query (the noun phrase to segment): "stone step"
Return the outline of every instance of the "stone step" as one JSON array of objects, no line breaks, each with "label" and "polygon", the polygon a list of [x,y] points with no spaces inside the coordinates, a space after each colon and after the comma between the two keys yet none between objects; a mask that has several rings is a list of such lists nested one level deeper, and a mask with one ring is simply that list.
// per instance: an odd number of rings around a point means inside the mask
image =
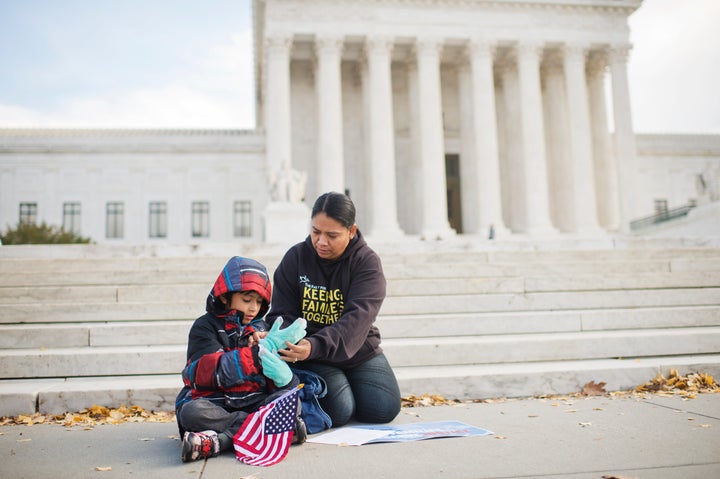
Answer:
[{"label": "stone step", "polygon": [[[720,260],[720,249],[712,247],[660,248],[637,248],[573,249],[572,242],[555,249],[523,249],[507,242],[507,250],[493,250],[492,245],[483,245],[482,249],[463,248],[454,250],[451,244],[432,244],[408,242],[392,249],[383,245],[375,247],[386,265],[448,263],[455,264],[459,262],[524,264],[542,262],[556,263],[579,262],[602,263],[612,261],[626,262],[633,261]],[[116,249],[109,246],[104,254],[88,257],[77,252],[60,253],[55,257],[47,250],[48,254],[37,257],[13,256],[16,247],[0,249],[0,262],[3,272],[38,273],[64,273],[94,271],[191,271],[205,270],[217,273],[232,253],[249,256],[274,269],[284,252],[272,252],[247,253],[235,248],[226,255],[214,254],[207,255],[189,254],[160,256],[136,255],[114,256]],[[55,245],[52,250],[62,250]]]},{"label": "stone step", "polygon": [[[720,260],[714,268],[712,262],[698,259],[679,263],[663,260],[608,261],[580,262],[488,263],[468,261],[461,262],[466,267],[458,268],[456,263],[424,263],[417,260],[410,263],[389,264],[382,267],[388,280],[415,278],[420,279],[455,278],[512,277],[581,274],[604,274],[668,273],[672,271],[711,271],[720,272]],[[142,267],[127,270],[123,268],[108,270],[90,269],[77,269],[65,271],[25,271],[20,268],[14,270],[7,267],[5,259],[0,264],[4,270],[0,278],[0,287],[77,286],[96,286],[194,284],[203,286],[209,290],[222,267],[218,266],[190,269],[159,268],[153,269]],[[271,275],[274,270],[268,266]]]},{"label": "stone step", "polygon": [[382,310],[385,315],[414,314],[433,314],[483,312],[554,311],[561,310],[606,309],[675,306],[688,306],[717,305],[720,297],[720,287],[712,288],[693,288],[634,290],[588,291],[568,292],[548,292],[513,294],[462,295],[448,296],[424,296],[420,302],[417,297],[410,296],[402,297],[388,297],[383,304]]},{"label": "stone step", "polygon": [[[596,275],[582,274],[570,274],[530,277],[509,276],[493,277],[454,277],[439,279],[397,278],[388,280],[388,297],[407,296],[543,292],[686,288],[714,287],[720,285],[720,272],[710,271],[699,274],[695,272],[680,272],[636,273]],[[164,284],[151,283],[118,285],[36,285],[30,286],[16,286],[0,287],[0,304],[45,302],[60,303],[77,303],[91,298],[95,301],[120,302],[158,301],[158,289],[163,289],[164,295],[170,298],[197,298],[198,304],[202,305],[211,287],[207,284],[170,283]]]},{"label": "stone step", "polygon": [[0,350],[0,378],[40,378],[160,374],[179,373],[185,365],[186,345],[156,345],[150,346],[93,347]]},{"label": "stone step", "polygon": [[383,348],[391,364],[400,367],[410,366],[419,367],[426,365],[443,366],[541,361],[556,361],[613,358],[631,356],[689,355],[715,353],[720,351],[720,327],[657,329],[568,333],[440,337],[436,338],[386,339],[383,343]]},{"label": "stone step", "polygon": [[[439,314],[458,313],[584,310],[686,306],[711,306],[720,304],[720,287],[691,288],[545,292],[483,294],[423,295],[421,300],[416,296],[388,296],[381,307],[383,315]],[[169,303],[167,299],[159,301],[159,294],[154,301],[128,301],[120,302],[98,301],[92,297],[76,302],[36,302],[0,304],[0,324],[35,323],[99,322],[141,320],[187,320],[195,318],[204,312],[199,308],[205,296],[191,300],[185,297]]]},{"label": "stone step", "polygon": [[92,347],[116,346],[187,345],[188,333],[193,321],[188,319],[177,321],[136,321],[101,323],[29,324],[0,325],[0,349],[34,349]]},{"label": "stone step", "polygon": [[[658,308],[633,308],[609,310],[582,310],[508,313],[500,312],[379,316],[377,323],[384,339],[397,338],[413,338],[453,336],[472,336],[638,329],[720,326],[720,305]],[[23,349],[152,345],[186,345],[189,328],[194,320],[178,320],[174,321],[118,321],[103,323],[20,324],[0,325],[0,349]]]},{"label": "stone step", "polygon": [[183,301],[179,300],[171,303],[165,301],[124,303],[96,302],[89,298],[83,302],[57,303],[28,303],[0,305],[0,324],[31,323],[29,324],[48,323],[106,322],[121,321],[144,321],[183,320],[195,319],[202,311],[197,300],[189,301]]},{"label": "stone step", "polygon": [[378,319],[377,324],[384,339],[394,338],[437,337],[452,335],[481,336],[490,335],[568,332],[687,327],[704,326],[720,326],[720,304],[711,306],[700,306],[657,308],[632,308],[601,310],[582,310],[530,312],[511,312],[473,313],[405,315],[381,315]]},{"label": "stone step", "polygon": [[[540,395],[568,394],[581,391],[584,385],[591,381],[598,383],[604,382],[606,391],[629,390],[652,379],[659,373],[669,375],[670,369],[677,369],[679,374],[684,375],[693,372],[705,372],[720,378],[720,354],[674,357],[669,356],[617,359],[605,359],[455,366],[394,367],[403,396],[428,394],[436,394],[449,399],[479,399],[525,397]],[[154,375],[46,379],[0,380],[0,417],[39,412],[43,414],[58,414],[82,410],[96,404],[111,407],[137,405],[151,411],[173,411],[176,396],[182,386],[180,374]]]},{"label": "stone step", "polygon": [[[501,335],[489,336],[462,336],[427,338],[391,338],[383,341],[383,348],[393,367],[419,367],[424,366],[486,364],[520,362],[594,359],[632,356],[689,355],[714,353],[720,351],[720,327],[697,327],[691,328],[656,329],[570,333]],[[180,371],[185,364],[186,345],[124,346],[0,350],[0,378],[68,377],[157,374],[170,374]]]},{"label": "stone step", "polygon": [[470,399],[538,396],[564,394],[582,391],[583,386],[591,381],[598,383],[604,382],[606,392],[632,389],[652,379],[660,372],[668,377],[670,369],[676,369],[680,375],[704,371],[715,377],[720,377],[720,354],[691,356],[628,357],[621,359],[600,359],[573,361],[559,361],[458,366],[434,366],[394,368],[403,395],[437,394],[447,398]]}]

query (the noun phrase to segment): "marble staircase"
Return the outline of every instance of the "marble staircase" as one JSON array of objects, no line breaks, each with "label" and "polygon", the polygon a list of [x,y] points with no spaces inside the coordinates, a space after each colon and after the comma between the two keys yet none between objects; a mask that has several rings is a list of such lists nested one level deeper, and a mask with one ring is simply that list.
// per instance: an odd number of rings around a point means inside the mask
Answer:
[{"label": "marble staircase", "polygon": [[[404,395],[430,393],[455,398],[513,397],[578,392],[587,381],[605,382],[607,391],[630,388],[674,367],[685,372],[701,370],[720,377],[720,249],[715,245],[661,241],[588,244],[567,242],[539,243],[448,242],[374,245],[383,258],[389,293],[378,319],[385,351],[395,370]],[[43,254],[24,248],[0,247],[0,416],[31,412],[60,413],[97,405],[137,404],[150,409],[172,409],[184,362],[187,333],[192,321],[203,312],[205,296],[228,257],[233,254],[251,255],[273,269],[283,253],[279,248],[235,248],[166,254],[79,247],[48,249]]]}]

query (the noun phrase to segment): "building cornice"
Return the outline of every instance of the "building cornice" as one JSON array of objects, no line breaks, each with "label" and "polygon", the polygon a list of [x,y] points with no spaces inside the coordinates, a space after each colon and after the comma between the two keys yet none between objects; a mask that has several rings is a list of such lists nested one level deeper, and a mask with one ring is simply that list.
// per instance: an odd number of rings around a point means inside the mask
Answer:
[{"label": "building cornice", "polygon": [[6,154],[17,153],[110,153],[114,154],[133,153],[227,153],[238,152],[249,153],[263,153],[265,137],[262,131],[256,130],[223,129],[91,129],[54,128],[0,128],[0,153]]},{"label": "building cornice", "polygon": [[184,129],[180,128],[168,129],[134,128],[26,128],[0,127],[0,137],[17,136],[35,136],[80,137],[94,136],[92,137],[125,136],[174,136],[178,135],[187,136],[215,136],[219,135],[228,136],[248,136],[256,134],[256,130],[252,129]]},{"label": "building cornice", "polygon": [[720,134],[636,134],[636,146],[639,155],[648,157],[655,156],[720,156]]},{"label": "building cornice", "polygon": [[[420,7],[427,6],[435,7],[440,6],[451,6],[497,8],[530,8],[553,9],[595,9],[599,8],[620,11],[630,14],[640,7],[643,0],[314,0],[315,4],[320,5],[324,3],[353,5],[360,6],[364,4],[369,6],[378,5],[391,6],[395,5],[404,6],[416,6]],[[261,10],[256,8],[255,25],[260,21],[265,8]],[[265,4],[283,0],[255,0],[254,4]]]}]

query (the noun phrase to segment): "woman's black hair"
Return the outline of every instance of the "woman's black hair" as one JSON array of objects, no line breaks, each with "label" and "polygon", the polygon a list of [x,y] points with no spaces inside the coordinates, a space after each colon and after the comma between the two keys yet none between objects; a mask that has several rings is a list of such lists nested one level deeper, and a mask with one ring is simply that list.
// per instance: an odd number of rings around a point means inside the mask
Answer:
[{"label": "woman's black hair", "polygon": [[345,227],[349,229],[355,224],[355,216],[356,212],[354,204],[350,198],[344,194],[336,192],[329,192],[321,195],[315,202],[311,212],[311,219],[320,213],[324,213],[329,217],[337,221]]}]

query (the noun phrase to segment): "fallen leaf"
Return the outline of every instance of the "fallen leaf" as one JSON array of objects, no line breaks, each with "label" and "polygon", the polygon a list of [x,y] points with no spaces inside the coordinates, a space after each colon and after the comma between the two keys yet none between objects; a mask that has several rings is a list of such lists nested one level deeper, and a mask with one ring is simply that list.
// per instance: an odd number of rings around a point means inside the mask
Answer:
[{"label": "fallen leaf", "polygon": [[112,469],[112,467],[108,466],[99,466],[94,468],[96,469],[94,470],[103,472],[106,471],[111,471]]},{"label": "fallen leaf", "polygon": [[597,396],[606,394],[604,387],[606,384],[605,382],[595,383],[594,381],[590,381],[583,386],[581,393],[586,396]]},{"label": "fallen leaf", "polygon": [[496,439],[507,439],[507,437],[506,436],[496,435],[493,437]]}]

